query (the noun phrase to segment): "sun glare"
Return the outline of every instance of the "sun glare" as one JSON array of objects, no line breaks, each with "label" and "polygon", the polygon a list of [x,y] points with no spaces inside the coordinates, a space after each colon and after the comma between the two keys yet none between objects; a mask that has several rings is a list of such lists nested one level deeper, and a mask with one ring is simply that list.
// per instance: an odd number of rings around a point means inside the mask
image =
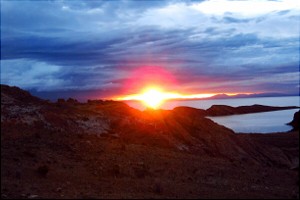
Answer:
[{"label": "sun glare", "polygon": [[146,107],[156,109],[160,107],[165,101],[172,99],[176,99],[181,97],[181,95],[177,93],[165,92],[161,88],[154,86],[156,87],[150,86],[152,87],[147,87],[137,94],[127,95],[122,97],[114,98],[117,100],[137,100],[143,103]]},{"label": "sun glare", "polygon": [[[145,87],[140,93],[128,95],[121,97],[117,97],[113,99],[122,101],[133,100],[137,100],[144,104],[146,107],[154,109],[158,109],[164,102],[169,100],[190,99],[200,99],[212,97],[212,96],[220,94],[225,94],[229,96],[233,96],[237,94],[238,93],[210,93],[190,94],[182,94],[175,92],[167,92],[162,89],[162,88],[155,86],[151,86],[149,87]],[[242,93],[245,94],[253,94],[251,93]]]},{"label": "sun glare", "polygon": [[165,99],[165,95],[161,91],[157,89],[151,88],[152,89],[147,89],[144,93],[140,95],[140,100],[148,107],[150,107],[154,109],[158,108],[163,102]]}]

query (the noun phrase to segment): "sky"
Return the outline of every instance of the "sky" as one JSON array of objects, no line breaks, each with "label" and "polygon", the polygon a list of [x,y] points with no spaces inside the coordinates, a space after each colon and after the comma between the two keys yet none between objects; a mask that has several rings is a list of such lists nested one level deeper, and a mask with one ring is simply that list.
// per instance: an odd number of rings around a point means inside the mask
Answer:
[{"label": "sky", "polygon": [[74,97],[80,100],[100,98],[110,98],[137,93],[149,84],[161,87],[166,91],[178,92],[186,94],[225,93],[270,93],[299,94],[299,65],[300,1],[290,0],[275,1],[236,0],[184,1],[174,0],[164,1],[134,0],[128,1],[120,0],[102,1],[90,0],[86,1],[70,0],[27,1],[1,0],[1,83],[21,87],[40,97],[50,99]]}]

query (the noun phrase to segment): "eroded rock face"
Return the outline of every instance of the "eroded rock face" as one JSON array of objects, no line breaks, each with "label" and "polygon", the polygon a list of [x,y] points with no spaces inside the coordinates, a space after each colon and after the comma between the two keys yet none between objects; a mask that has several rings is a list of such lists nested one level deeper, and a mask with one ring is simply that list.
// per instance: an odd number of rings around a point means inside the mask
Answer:
[{"label": "eroded rock face", "polygon": [[293,130],[299,130],[300,118],[300,111],[299,111],[295,113],[293,117],[293,120],[289,123],[288,124],[292,126],[293,126]]}]

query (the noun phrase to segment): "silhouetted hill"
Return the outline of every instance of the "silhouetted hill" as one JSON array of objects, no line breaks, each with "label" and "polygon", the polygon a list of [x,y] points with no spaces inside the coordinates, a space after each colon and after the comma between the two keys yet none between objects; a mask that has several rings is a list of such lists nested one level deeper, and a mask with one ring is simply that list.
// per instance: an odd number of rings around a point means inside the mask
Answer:
[{"label": "silhouetted hill", "polygon": [[298,96],[298,94],[292,94],[276,93],[255,93],[251,94],[238,94],[232,95],[222,94],[218,94],[211,97],[205,98],[206,99],[225,99],[242,98],[248,98],[265,97],[276,97],[293,96]]},{"label": "silhouetted hill", "polygon": [[293,120],[289,123],[288,124],[292,126],[293,126],[293,130],[298,130],[299,132],[300,117],[300,111],[297,112],[296,111],[293,117]]},{"label": "silhouetted hill", "polygon": [[14,103],[14,101],[17,101],[19,103],[40,103],[44,101],[39,98],[34,96],[33,96],[28,92],[21,89],[17,87],[12,87],[5,85],[1,84],[1,103],[5,104],[10,103]]},{"label": "silhouetted hill", "polygon": [[[266,108],[261,106],[240,107],[236,108],[219,106],[206,110],[184,107],[178,107],[171,110],[152,110],[140,111],[130,107],[125,103],[113,101],[90,101],[86,103],[79,103],[74,99],[60,100],[55,103],[46,102],[18,88],[1,85],[1,192],[2,198],[133,198],[133,197],[164,198],[176,197],[181,198],[193,198],[204,197],[208,198],[235,197],[283,197],[288,198],[297,196],[296,172],[290,169],[295,169],[299,158],[299,146],[294,141],[300,138],[297,132],[281,134],[280,137],[273,134],[262,136],[237,135],[232,130],[220,125],[205,117],[209,112],[217,113],[244,112],[251,110],[260,111]],[[240,187],[244,188],[240,190],[231,190]],[[256,189],[250,188],[254,185]]]},{"label": "silhouetted hill", "polygon": [[277,107],[271,106],[267,106],[255,104],[255,105],[248,106],[244,106],[234,107],[223,105],[214,105],[210,107],[210,108],[206,110],[206,114],[209,116],[222,116],[226,115],[243,114],[254,113],[261,112],[265,112],[282,110],[291,109],[296,109],[300,107],[295,106]]}]

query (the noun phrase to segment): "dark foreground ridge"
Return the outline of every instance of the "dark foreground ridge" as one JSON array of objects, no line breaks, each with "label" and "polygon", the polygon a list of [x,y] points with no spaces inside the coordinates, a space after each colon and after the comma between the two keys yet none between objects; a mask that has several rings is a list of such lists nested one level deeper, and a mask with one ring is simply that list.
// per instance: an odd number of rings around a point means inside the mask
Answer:
[{"label": "dark foreground ridge", "polygon": [[299,181],[298,177],[299,163],[299,133],[296,131],[288,133],[281,133],[264,135],[260,134],[236,134],[231,130],[215,123],[205,117],[208,111],[185,107],[179,107],[172,110],[152,110],[140,111],[130,107],[121,102],[99,100],[80,103],[73,99],[51,103],[32,96],[27,92],[15,87],[1,85],[1,198],[8,198],[295,198],[299,197]]}]

